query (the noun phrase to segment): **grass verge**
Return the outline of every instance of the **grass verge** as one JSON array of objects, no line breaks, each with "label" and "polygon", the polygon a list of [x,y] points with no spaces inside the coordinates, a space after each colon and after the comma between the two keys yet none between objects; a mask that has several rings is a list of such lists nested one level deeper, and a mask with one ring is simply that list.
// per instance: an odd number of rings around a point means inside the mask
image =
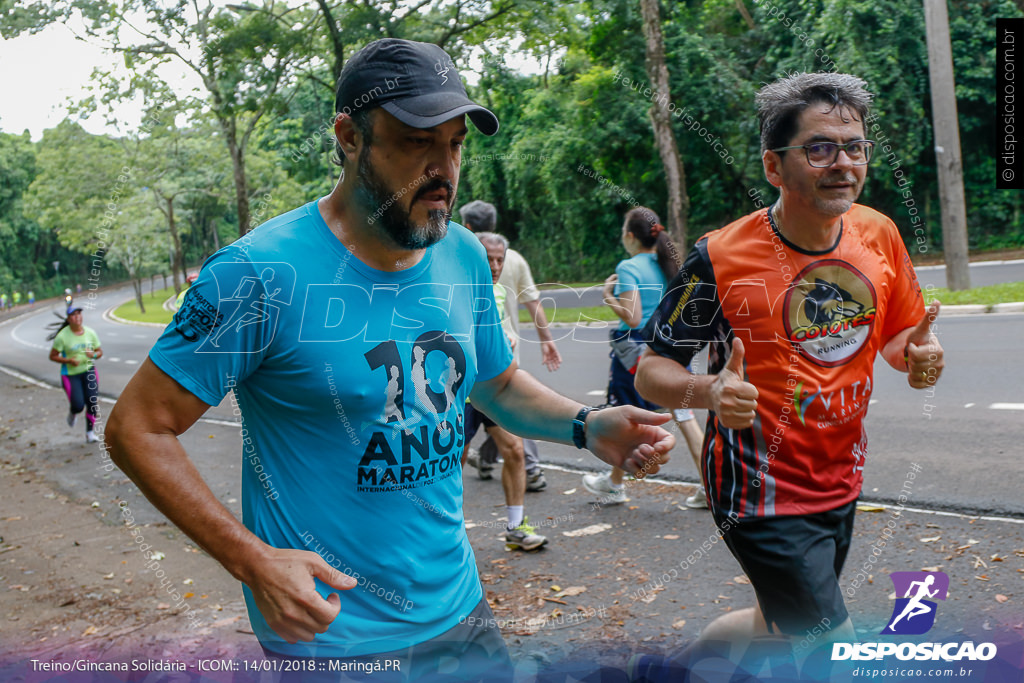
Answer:
[{"label": "grass verge", "polygon": [[143,304],[145,308],[145,313],[141,312],[134,297],[117,308],[114,313],[117,317],[131,321],[166,324],[170,322],[174,313],[163,308],[163,302],[175,294],[173,287],[155,291],[153,294],[143,294]]},{"label": "grass verge", "polygon": [[1000,303],[1019,302],[1024,302],[1024,282],[1016,282],[980,287],[954,292],[944,288],[928,289],[923,292],[927,304],[933,299],[937,299],[945,305],[992,305]]}]

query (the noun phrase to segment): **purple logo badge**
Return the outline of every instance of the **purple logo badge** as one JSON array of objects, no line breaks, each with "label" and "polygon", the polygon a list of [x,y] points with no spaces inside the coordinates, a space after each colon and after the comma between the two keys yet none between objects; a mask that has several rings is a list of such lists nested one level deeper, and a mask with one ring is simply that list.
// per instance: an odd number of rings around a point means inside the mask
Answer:
[{"label": "purple logo badge", "polygon": [[945,600],[948,594],[949,578],[944,572],[893,572],[890,576],[893,582],[897,597],[891,618],[880,634],[921,635],[931,629],[935,620],[937,605],[933,600]]}]

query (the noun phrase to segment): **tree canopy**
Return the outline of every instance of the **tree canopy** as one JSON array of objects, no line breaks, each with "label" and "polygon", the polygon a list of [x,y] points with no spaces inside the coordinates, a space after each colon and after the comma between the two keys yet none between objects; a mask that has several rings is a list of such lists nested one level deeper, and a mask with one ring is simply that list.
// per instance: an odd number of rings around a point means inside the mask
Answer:
[{"label": "tree canopy", "polygon": [[[288,4],[273,0],[232,5],[164,0],[70,0],[0,4],[0,28],[7,37],[74,16],[83,18],[92,36],[123,56],[129,78],[96,72],[93,97],[35,143],[26,135],[0,134],[0,290],[54,291],[86,279],[97,258],[110,278],[184,271],[247,229],[329,191],[339,172],[331,162],[334,82],[346,59],[374,38],[393,36],[434,42],[449,50],[475,98],[498,114],[502,129],[493,137],[470,134],[464,152],[458,205],[480,198],[499,207],[499,228],[528,259],[539,281],[602,280],[624,255],[618,242],[622,216],[631,206],[647,205],[664,217],[671,199],[650,116],[653,102],[640,0],[584,0],[557,4],[535,0],[365,0]],[[894,218],[913,255],[942,251],[922,4],[903,0],[688,0],[660,4],[660,28],[668,79],[668,123],[685,170],[685,243],[754,209],[751,195],[775,196],[762,174],[753,96],[761,85],[793,71],[833,70],[860,75],[875,94],[873,125],[880,143],[861,201]],[[1013,0],[950,0],[949,7],[971,248],[990,249],[1024,245],[1021,193],[996,190],[992,123],[995,106],[995,18],[1024,16]],[[106,101],[140,97],[149,111],[144,129],[128,134],[89,135],[74,120],[98,114]],[[199,74],[204,87],[196,93],[176,94],[158,65],[172,61]],[[540,73],[525,74],[515,68],[526,55],[540,62]],[[911,207],[925,222],[911,227]],[[110,238],[101,240],[104,218],[110,225]],[[60,279],[50,263],[63,262]]]}]

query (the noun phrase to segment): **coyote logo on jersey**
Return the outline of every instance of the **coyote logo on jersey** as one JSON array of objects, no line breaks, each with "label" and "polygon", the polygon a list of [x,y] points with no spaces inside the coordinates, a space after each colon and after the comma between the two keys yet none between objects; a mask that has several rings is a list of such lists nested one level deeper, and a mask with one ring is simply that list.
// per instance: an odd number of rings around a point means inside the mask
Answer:
[{"label": "coyote logo on jersey", "polygon": [[845,364],[854,358],[869,338],[875,320],[876,306],[876,295],[873,287],[866,277],[850,264],[837,259],[828,259],[813,263],[804,269],[795,279],[785,299],[784,320],[788,337],[804,356],[821,366],[833,367]]},{"label": "coyote logo on jersey", "polygon": [[863,305],[853,299],[850,293],[835,283],[816,278],[815,287],[805,295],[804,304],[804,313],[811,324],[831,323],[846,318],[852,318],[863,310]]}]

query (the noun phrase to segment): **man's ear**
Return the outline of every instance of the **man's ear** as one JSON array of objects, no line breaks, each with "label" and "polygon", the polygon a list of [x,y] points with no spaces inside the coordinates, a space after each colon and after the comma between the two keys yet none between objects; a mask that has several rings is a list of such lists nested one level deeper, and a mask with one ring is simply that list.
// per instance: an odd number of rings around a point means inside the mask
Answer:
[{"label": "man's ear", "polygon": [[334,121],[334,130],[336,138],[340,146],[346,157],[350,159],[355,158],[355,153],[358,143],[362,142],[361,137],[351,116],[344,113],[338,113]]},{"label": "man's ear", "polygon": [[783,159],[779,153],[767,150],[762,153],[762,162],[765,177],[772,186],[777,187],[782,187],[781,167]]}]

